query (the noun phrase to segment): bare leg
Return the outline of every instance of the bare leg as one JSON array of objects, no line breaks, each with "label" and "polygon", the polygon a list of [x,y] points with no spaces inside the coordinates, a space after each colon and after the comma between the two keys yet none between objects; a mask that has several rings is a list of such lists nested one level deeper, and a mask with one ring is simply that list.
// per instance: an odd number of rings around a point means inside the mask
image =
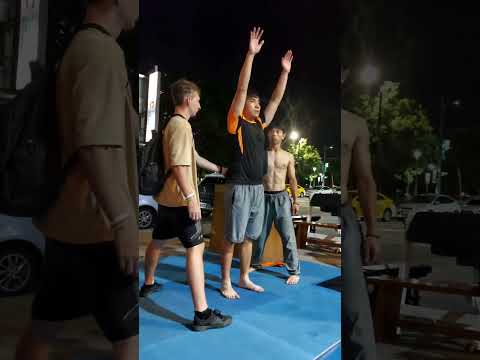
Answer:
[{"label": "bare leg", "polygon": [[33,333],[31,324],[30,324],[20,339],[16,347],[15,360],[48,360],[49,354],[49,350],[50,346],[48,342],[42,339],[37,338]]},{"label": "bare leg", "polygon": [[229,299],[237,299],[241,297],[238,294],[233,288],[231,282],[231,268],[234,250],[234,244],[224,240],[224,248],[222,260],[222,283],[221,292],[223,296]]},{"label": "bare leg", "polygon": [[252,241],[246,238],[241,246],[240,257],[240,275],[239,286],[243,288],[257,292],[263,292],[264,290],[263,288],[253,283],[249,278],[249,272],[252,253]]},{"label": "bare leg", "polygon": [[138,336],[134,336],[123,341],[115,343],[113,345],[114,360],[139,360],[139,345]]},{"label": "bare leg", "polygon": [[160,252],[160,247],[155,241],[151,241],[146,250],[145,257],[145,262],[144,266],[145,270],[145,284],[150,285],[154,284],[155,278],[155,272],[158,265],[160,255],[161,251]]},{"label": "bare leg", "polygon": [[202,312],[208,308],[205,291],[205,287],[204,264],[203,259],[204,247],[206,246],[202,243],[198,245],[187,249],[187,277],[190,288],[195,311]]}]

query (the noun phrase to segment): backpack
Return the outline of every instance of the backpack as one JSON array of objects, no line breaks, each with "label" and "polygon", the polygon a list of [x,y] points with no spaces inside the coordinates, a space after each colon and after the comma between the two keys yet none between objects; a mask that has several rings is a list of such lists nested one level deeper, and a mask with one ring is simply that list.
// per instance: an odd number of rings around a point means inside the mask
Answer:
[{"label": "backpack", "polygon": [[168,123],[168,119],[160,131],[152,135],[152,139],[146,143],[140,152],[139,171],[139,193],[143,195],[153,195],[159,194],[171,172],[171,170],[166,171],[165,166],[163,152],[163,133]]},{"label": "backpack", "polygon": [[[61,165],[59,136],[57,124],[56,99],[56,70],[48,70],[32,62],[32,80],[17,95],[13,100],[0,106],[0,213],[12,216],[31,217],[42,216],[52,207],[57,199],[69,168],[75,159],[70,159],[65,167]],[[100,28],[93,24],[85,24],[80,27],[79,31],[90,27]]]},{"label": "backpack", "polygon": [[0,212],[8,215],[29,217],[43,214],[55,201],[61,178],[59,151],[59,143],[57,138],[54,94],[55,74],[39,67],[36,71],[32,71],[32,81],[23,88],[14,99],[0,108],[1,127],[0,134]]}]

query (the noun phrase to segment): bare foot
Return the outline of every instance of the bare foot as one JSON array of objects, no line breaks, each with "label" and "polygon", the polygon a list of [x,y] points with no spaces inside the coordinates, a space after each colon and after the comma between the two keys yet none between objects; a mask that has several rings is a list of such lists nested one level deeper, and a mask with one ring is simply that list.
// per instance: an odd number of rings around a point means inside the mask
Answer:
[{"label": "bare foot", "polygon": [[251,273],[249,272],[253,272],[257,270],[256,268],[252,267],[250,267],[248,272]]},{"label": "bare foot", "polygon": [[296,275],[292,275],[290,276],[289,276],[286,282],[289,285],[294,285],[298,284],[300,280],[300,276]]},{"label": "bare foot", "polygon": [[225,298],[233,300],[235,299],[239,299],[240,297],[236,291],[233,288],[231,284],[231,283],[227,284],[223,284],[220,290],[221,293]]},{"label": "bare foot", "polygon": [[248,290],[254,291],[259,293],[264,292],[264,289],[262,287],[255,284],[249,279],[243,280],[241,279],[239,282],[239,287],[244,288]]}]

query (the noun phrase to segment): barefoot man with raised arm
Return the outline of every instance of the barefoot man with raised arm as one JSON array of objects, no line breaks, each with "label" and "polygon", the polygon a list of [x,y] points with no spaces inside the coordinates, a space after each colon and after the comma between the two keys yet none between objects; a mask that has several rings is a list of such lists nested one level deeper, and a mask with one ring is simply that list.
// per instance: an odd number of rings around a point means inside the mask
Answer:
[{"label": "barefoot man with raised arm", "polygon": [[259,53],[264,43],[261,39],[263,33],[261,29],[254,28],[250,33],[249,49],[241,70],[235,95],[228,113],[227,127],[232,143],[232,159],[227,176],[227,187],[225,193],[225,239],[222,263],[222,283],[221,292],[227,299],[236,299],[240,297],[232,287],[230,274],[235,243],[241,245],[240,258],[240,277],[238,285],[243,288],[257,292],[264,292],[263,288],[253,283],[249,277],[249,272],[252,253],[252,242],[258,239],[262,231],[264,214],[264,199],[263,178],[267,171],[267,159],[264,130],[272,120],[284,95],[293,56],[291,51],[287,51],[281,61],[282,70],[276,86],[269,102],[261,116],[260,96],[248,88],[249,84],[254,57]]}]

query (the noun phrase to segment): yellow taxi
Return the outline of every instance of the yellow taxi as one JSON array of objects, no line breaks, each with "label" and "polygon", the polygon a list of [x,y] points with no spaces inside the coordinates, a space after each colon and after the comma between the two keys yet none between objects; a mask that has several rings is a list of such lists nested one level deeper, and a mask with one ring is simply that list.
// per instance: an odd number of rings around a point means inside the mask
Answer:
[{"label": "yellow taxi", "polygon": [[[383,194],[377,193],[376,209],[377,219],[387,222],[393,218],[397,216],[397,212],[396,207],[393,200],[389,198]],[[349,191],[349,196],[351,200],[351,204],[358,218],[363,218],[363,213],[360,204],[360,200],[357,191]]]},{"label": "yellow taxi", "polygon": [[[297,197],[302,197],[306,196],[306,191],[302,186],[298,185],[297,186],[297,193],[296,191]],[[291,188],[289,184],[287,184],[287,191],[290,197],[292,194]]]}]

